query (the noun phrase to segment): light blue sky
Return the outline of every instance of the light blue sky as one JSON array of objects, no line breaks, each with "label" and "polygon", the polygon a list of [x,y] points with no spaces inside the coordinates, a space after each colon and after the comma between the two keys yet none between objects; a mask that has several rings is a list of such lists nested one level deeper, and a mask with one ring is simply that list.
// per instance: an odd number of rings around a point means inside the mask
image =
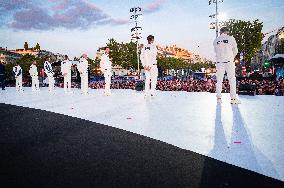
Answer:
[{"label": "light blue sky", "polygon": [[[33,47],[38,41],[42,48],[54,52],[66,54],[72,57],[86,53],[92,58],[94,58],[97,48],[105,45],[108,38],[114,38],[120,42],[126,42],[130,41],[130,30],[134,23],[127,23],[130,16],[129,9],[134,6],[140,6],[144,8],[145,12],[141,21],[141,25],[143,28],[143,37],[142,42],[145,43],[145,37],[149,34],[155,35],[156,43],[162,45],[169,45],[174,44],[200,54],[213,60],[214,56],[212,42],[215,36],[215,31],[209,29],[209,24],[212,20],[208,16],[214,13],[215,8],[214,5],[208,6],[208,0],[51,0],[43,1],[11,0],[7,2],[6,0],[0,0],[0,46],[10,49],[21,48],[26,40]],[[226,13],[228,18],[250,20],[259,19],[264,22],[263,32],[267,32],[284,25],[284,0],[225,0],[220,5],[220,12]]]}]

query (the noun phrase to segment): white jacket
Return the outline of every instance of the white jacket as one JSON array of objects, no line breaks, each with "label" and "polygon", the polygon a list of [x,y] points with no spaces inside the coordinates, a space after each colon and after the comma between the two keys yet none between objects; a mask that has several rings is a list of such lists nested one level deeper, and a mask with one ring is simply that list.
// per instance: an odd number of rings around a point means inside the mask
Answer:
[{"label": "white jacket", "polygon": [[216,62],[224,62],[233,61],[238,52],[237,44],[235,38],[226,34],[221,34],[220,36],[215,39],[213,43],[215,52],[216,54]]},{"label": "white jacket", "polygon": [[106,72],[111,72],[112,64],[110,60],[108,55],[104,54],[101,56],[100,67],[100,68],[103,73]]},{"label": "white jacket", "polygon": [[22,76],[22,70],[20,66],[18,65],[13,67],[13,71],[16,79],[17,76],[18,77]]},{"label": "white jacket", "polygon": [[77,68],[79,72],[86,73],[88,73],[88,61],[84,58],[80,58],[78,65],[77,63]]},{"label": "white jacket", "polygon": [[64,74],[71,75],[71,68],[72,64],[69,60],[65,60],[61,62],[61,72],[64,76]]},{"label": "white jacket", "polygon": [[148,66],[152,67],[154,65],[152,64],[156,64],[154,66],[158,65],[157,64],[157,52],[158,54],[156,46],[153,44],[148,44],[144,46],[141,50],[141,52],[140,59],[143,66]]},{"label": "white jacket", "polygon": [[33,64],[30,66],[29,73],[31,77],[35,77],[38,76],[38,73],[36,65]]},{"label": "white jacket", "polygon": [[53,74],[53,70],[51,64],[47,61],[45,61],[44,64],[44,71],[48,77],[52,77],[54,73]]}]

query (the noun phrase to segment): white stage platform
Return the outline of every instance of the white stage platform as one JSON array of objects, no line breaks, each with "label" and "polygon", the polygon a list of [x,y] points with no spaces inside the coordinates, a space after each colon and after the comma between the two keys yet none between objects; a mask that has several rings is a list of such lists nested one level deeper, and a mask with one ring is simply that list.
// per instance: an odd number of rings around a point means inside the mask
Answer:
[{"label": "white stage platform", "polygon": [[138,92],[131,90],[113,90],[113,95],[108,97],[103,95],[103,90],[90,90],[90,94],[86,96],[80,94],[80,90],[74,88],[72,94],[65,94],[61,88],[56,88],[55,94],[50,94],[45,87],[38,93],[32,93],[30,88],[25,88],[24,93],[17,93],[14,88],[6,88],[6,91],[0,91],[0,103],[10,104],[44,110],[72,116],[115,127],[159,140],[176,146],[184,149],[189,150],[247,169],[284,181],[284,97],[268,96],[239,96],[242,102],[239,106],[229,104],[229,94],[223,94],[223,105],[217,105],[215,94],[207,93],[169,92],[158,91],[155,98],[145,100],[142,92]]}]

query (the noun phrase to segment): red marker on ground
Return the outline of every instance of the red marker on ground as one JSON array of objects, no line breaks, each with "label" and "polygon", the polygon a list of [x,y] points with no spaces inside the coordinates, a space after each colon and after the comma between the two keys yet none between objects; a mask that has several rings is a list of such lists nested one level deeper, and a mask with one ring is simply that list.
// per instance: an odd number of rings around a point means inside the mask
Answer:
[{"label": "red marker on ground", "polygon": [[241,142],[239,141],[235,141],[234,144],[241,144]]}]

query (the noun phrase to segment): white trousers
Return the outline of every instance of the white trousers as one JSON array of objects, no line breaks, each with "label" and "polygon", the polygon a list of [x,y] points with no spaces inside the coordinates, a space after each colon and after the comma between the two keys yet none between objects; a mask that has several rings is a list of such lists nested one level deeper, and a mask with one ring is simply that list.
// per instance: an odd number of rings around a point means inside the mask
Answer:
[{"label": "white trousers", "polygon": [[22,76],[18,76],[17,78],[16,76],[16,91],[22,91],[23,90],[22,85]]},{"label": "white trousers", "polygon": [[40,90],[39,89],[39,81],[38,76],[32,76],[32,91]]},{"label": "white trousers", "polygon": [[235,64],[233,60],[228,63],[218,63],[216,64],[217,72],[217,82],[216,87],[217,97],[221,97],[222,88],[222,84],[225,72],[227,72],[227,76],[229,81],[230,87],[230,95],[232,99],[236,98],[236,85],[235,68]]},{"label": "white trousers", "polygon": [[49,91],[53,91],[54,89],[54,85],[55,81],[53,76],[48,76],[49,86]]},{"label": "white trousers", "polygon": [[79,76],[81,76],[81,91],[83,94],[87,94],[88,92],[88,73],[84,73],[86,72],[83,73]]},{"label": "white trousers", "polygon": [[71,90],[71,73],[70,75],[66,74],[68,75],[64,76],[64,91],[67,92],[67,89],[69,93]]},{"label": "white trousers", "polygon": [[149,70],[151,71],[145,71],[145,95],[149,95],[150,94],[154,95],[156,90],[157,81],[158,73],[158,69],[157,67],[153,67]]},{"label": "white trousers", "polygon": [[111,76],[112,76],[111,72],[106,72],[104,73],[105,83],[105,93],[109,94],[111,91],[110,89],[111,85]]}]

